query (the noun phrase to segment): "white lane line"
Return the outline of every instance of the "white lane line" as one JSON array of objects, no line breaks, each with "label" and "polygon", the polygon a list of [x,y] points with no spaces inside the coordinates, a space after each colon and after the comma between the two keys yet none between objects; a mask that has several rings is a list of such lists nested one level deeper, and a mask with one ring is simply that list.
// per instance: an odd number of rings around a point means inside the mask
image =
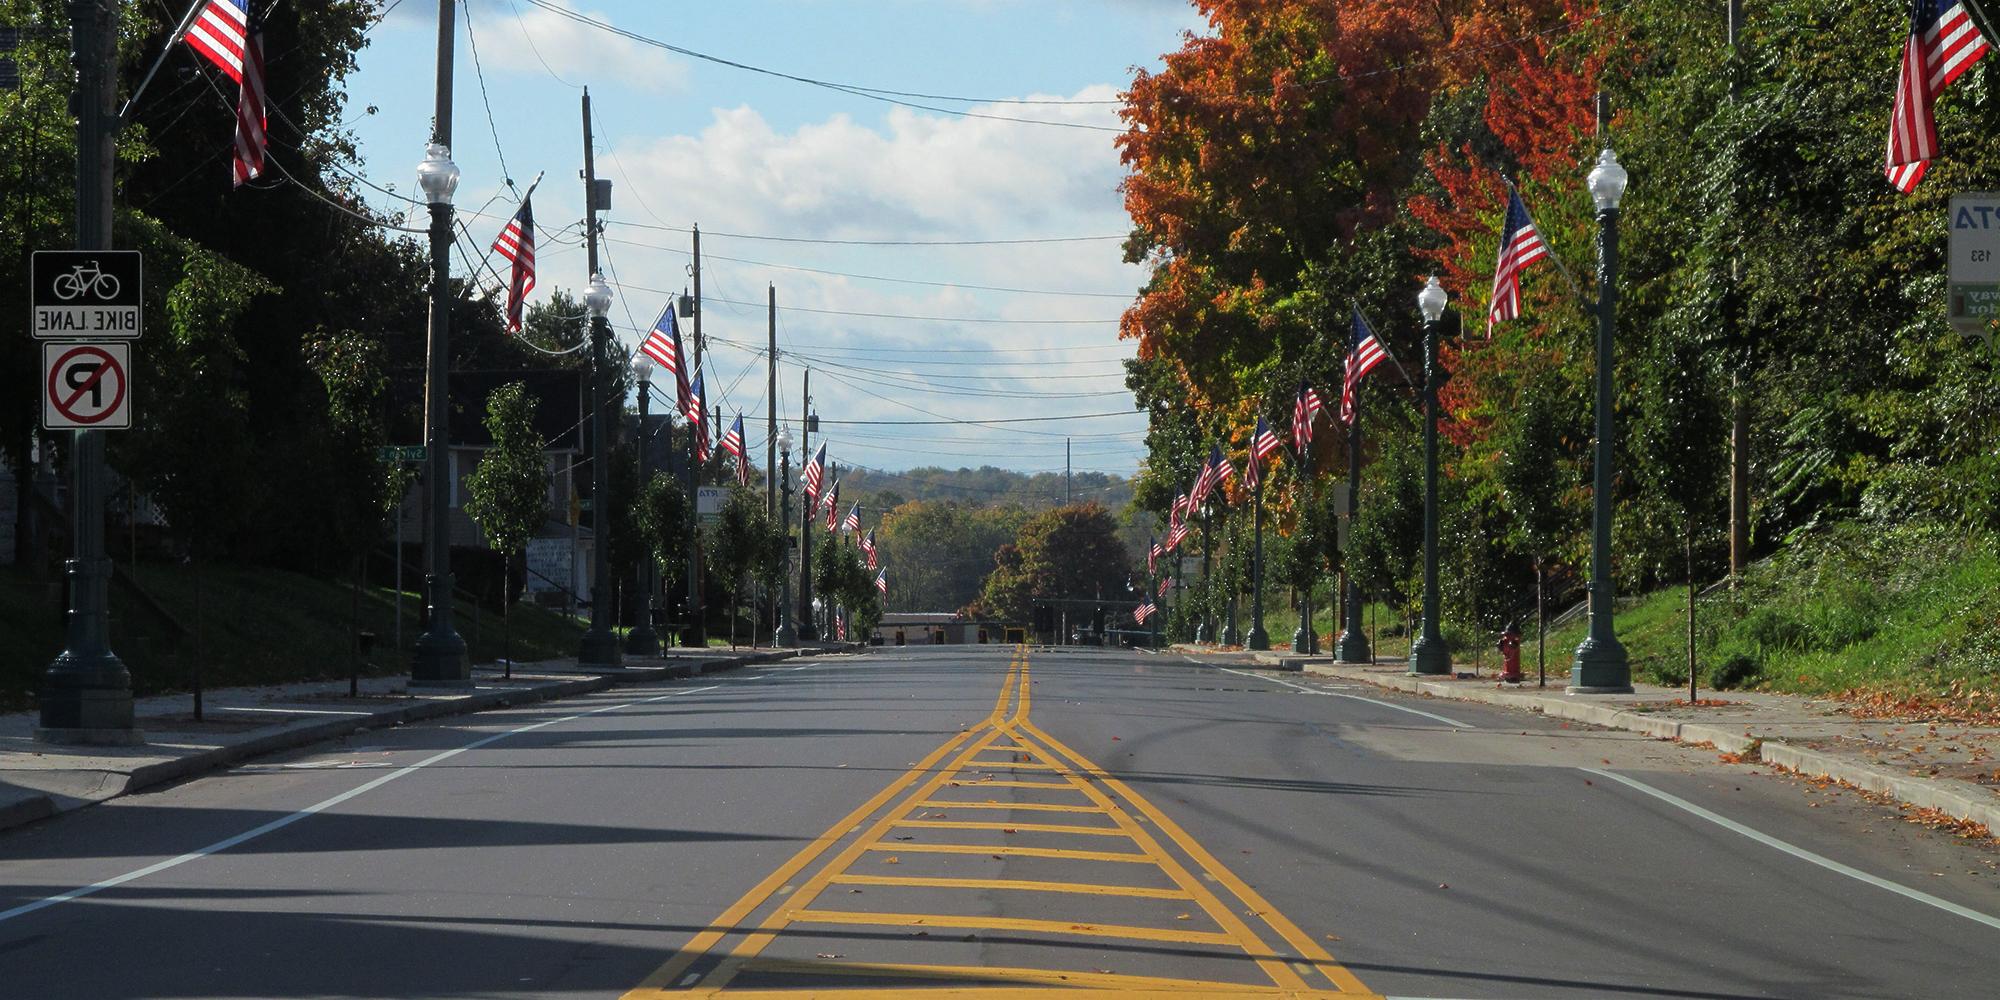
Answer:
[{"label": "white lane line", "polygon": [[478,739],[459,747],[443,751],[282,817],[190,852],[149,865],[85,886],[31,902],[0,912],[0,923],[52,906],[77,899],[158,873],[204,857],[224,851],[278,830],[413,773],[456,756],[514,736],[608,711],[715,689],[713,685],[600,708],[524,726]]},{"label": "white lane line", "polygon": [[1712,811],[1632,778],[1605,770],[1585,767],[1578,770],[1620,783],[1766,846],[1834,872],[1995,929],[2000,929],[2000,918],[1976,911],[1930,894],[1878,877],[1763,833]]},{"label": "white lane line", "polygon": [[1308,694],[1349,699],[1413,714],[1446,724],[1459,729],[1476,729],[1476,726],[1433,713],[1386,701],[1330,690],[1315,688],[1276,678],[1229,668],[1216,668],[1225,672],[1285,686]]}]

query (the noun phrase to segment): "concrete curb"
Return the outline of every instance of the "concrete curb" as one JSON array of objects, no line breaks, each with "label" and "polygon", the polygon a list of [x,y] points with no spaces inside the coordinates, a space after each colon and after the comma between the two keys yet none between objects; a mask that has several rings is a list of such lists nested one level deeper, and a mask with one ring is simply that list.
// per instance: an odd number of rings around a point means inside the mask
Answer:
[{"label": "concrete curb", "polygon": [[174,781],[201,775],[252,758],[332,740],[358,732],[524,704],[556,700],[610,689],[621,684],[642,684],[664,679],[681,679],[811,655],[849,652],[832,647],[772,651],[703,663],[677,663],[650,677],[597,676],[472,695],[449,701],[420,702],[363,717],[294,723],[249,740],[134,769],[112,793],[101,798],[78,800],[46,794],[27,797],[0,807],[0,831],[16,827]]},{"label": "concrete curb", "polygon": [[[1683,721],[1592,702],[1587,697],[1554,696],[1440,682],[1400,675],[1385,675],[1321,661],[1300,663],[1306,673],[1444,699],[1487,704],[1685,743],[1711,745],[1718,750],[1806,776],[1840,781],[1921,808],[1934,809],[1956,819],[1980,824],[2000,835],[2000,805],[1986,787],[1960,779],[1917,776],[1756,735],[1754,722],[1746,727]],[[1257,664],[1265,669],[1290,669],[1267,661]]]}]

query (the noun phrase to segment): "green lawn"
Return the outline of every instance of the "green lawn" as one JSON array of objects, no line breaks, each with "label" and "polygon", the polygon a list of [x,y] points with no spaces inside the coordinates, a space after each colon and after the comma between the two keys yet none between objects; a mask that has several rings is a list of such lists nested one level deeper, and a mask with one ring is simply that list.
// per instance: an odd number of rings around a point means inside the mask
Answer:
[{"label": "green lawn", "polygon": [[[187,689],[192,679],[199,620],[205,686],[277,683],[347,676],[352,660],[352,633],[369,630],[378,636],[366,673],[393,674],[407,670],[406,651],[417,635],[418,595],[403,595],[403,653],[395,649],[395,591],[379,587],[362,590],[358,604],[350,586],[294,573],[228,565],[204,567],[200,613],[197,617],[195,571],[187,565],[143,563],[135,574],[143,597],[123,581],[113,584],[113,648],[133,671],[136,692],[146,694]],[[61,590],[10,569],[0,569],[0,705],[25,706],[43,668],[62,647]],[[574,655],[581,627],[558,612],[517,605],[512,615],[512,657],[524,661]],[[491,662],[501,657],[502,631],[498,611],[459,603],[456,626],[469,645],[475,662]]]}]

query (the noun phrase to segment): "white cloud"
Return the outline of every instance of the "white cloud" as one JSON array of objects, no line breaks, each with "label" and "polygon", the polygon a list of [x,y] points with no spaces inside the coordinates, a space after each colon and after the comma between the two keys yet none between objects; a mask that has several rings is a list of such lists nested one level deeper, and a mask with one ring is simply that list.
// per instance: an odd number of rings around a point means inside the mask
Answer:
[{"label": "white cloud", "polygon": [[[465,30],[474,31],[480,60],[487,73],[551,73],[576,87],[615,81],[642,91],[661,92],[683,89],[688,79],[688,66],[679,56],[591,26],[521,0],[479,0]],[[553,0],[558,5],[600,22],[617,24],[610,15],[562,0]]]}]

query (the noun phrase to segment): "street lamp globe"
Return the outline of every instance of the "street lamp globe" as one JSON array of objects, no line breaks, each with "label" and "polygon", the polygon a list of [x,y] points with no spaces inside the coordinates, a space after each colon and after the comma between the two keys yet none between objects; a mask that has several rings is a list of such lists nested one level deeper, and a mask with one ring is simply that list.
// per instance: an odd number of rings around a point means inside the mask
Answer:
[{"label": "street lamp globe", "polygon": [[630,368],[637,380],[643,384],[650,380],[654,367],[654,362],[650,356],[643,351],[636,351],[632,356],[630,362]]},{"label": "street lamp globe", "polygon": [[1629,180],[1628,172],[1618,162],[1612,149],[1606,148],[1601,151],[1599,159],[1587,179],[1589,189],[1598,208],[1606,211],[1618,209]]},{"label": "street lamp globe", "polygon": [[1434,275],[1428,279],[1426,287],[1419,293],[1418,302],[1421,311],[1426,320],[1434,322],[1440,320],[1443,316],[1449,301],[1448,294]]},{"label": "street lamp globe", "polygon": [[460,171],[451,159],[449,148],[441,144],[433,143],[428,145],[425,158],[418,166],[418,185],[429,205],[447,205],[451,203],[460,178]]},{"label": "street lamp globe", "polygon": [[593,318],[603,318],[608,315],[613,299],[613,292],[600,274],[593,274],[590,282],[585,289],[584,299],[587,310]]},{"label": "street lamp globe", "polygon": [[782,452],[788,454],[792,446],[793,440],[790,434],[788,427],[781,427],[778,432],[775,441],[777,448]]}]

